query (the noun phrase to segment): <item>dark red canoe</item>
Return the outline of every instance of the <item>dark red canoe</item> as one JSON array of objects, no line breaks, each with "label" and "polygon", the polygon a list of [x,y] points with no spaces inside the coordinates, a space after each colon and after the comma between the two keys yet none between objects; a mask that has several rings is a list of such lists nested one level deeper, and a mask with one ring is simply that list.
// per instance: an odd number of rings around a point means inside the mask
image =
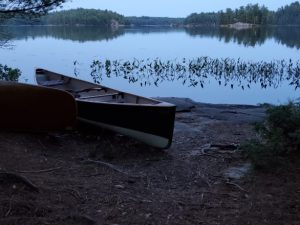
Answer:
[{"label": "dark red canoe", "polygon": [[69,93],[65,91],[52,88],[42,87],[35,85],[18,83],[14,82],[0,81],[0,130],[4,130],[37,131],[43,131],[67,129],[72,129],[76,125],[77,107],[74,97]]}]

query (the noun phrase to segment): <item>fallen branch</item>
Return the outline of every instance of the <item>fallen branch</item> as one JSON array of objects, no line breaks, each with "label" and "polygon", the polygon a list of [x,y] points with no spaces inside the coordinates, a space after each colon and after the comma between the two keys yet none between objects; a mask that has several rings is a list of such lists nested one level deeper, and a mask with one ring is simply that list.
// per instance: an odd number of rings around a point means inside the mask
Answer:
[{"label": "fallen branch", "polygon": [[12,200],[13,196],[12,196],[9,202],[9,208],[5,215],[5,217],[8,217],[10,215],[12,208]]},{"label": "fallen branch", "polygon": [[79,200],[81,199],[81,195],[80,195],[79,191],[78,191],[74,189],[69,188],[66,188],[62,190],[65,191],[72,195],[74,197]]},{"label": "fallen branch", "polygon": [[211,154],[205,152],[205,149],[201,149],[201,153],[200,156],[208,156],[216,158],[221,158],[223,157]]},{"label": "fallen branch", "polygon": [[56,168],[51,168],[42,170],[30,171],[16,171],[19,173],[39,173],[50,172],[61,169],[63,167],[54,167]]},{"label": "fallen branch", "polygon": [[115,171],[128,176],[130,175],[128,173],[121,170],[114,165],[106,162],[93,160],[89,159],[83,162],[88,163],[89,163],[101,165],[109,168]]},{"label": "fallen branch", "polygon": [[210,147],[213,148],[217,148],[221,150],[237,150],[239,146],[236,144],[211,144]]},{"label": "fallen branch", "polygon": [[85,224],[96,225],[98,224],[95,220],[90,217],[86,215],[71,215],[67,217],[67,219],[71,219],[72,220],[77,224]]},{"label": "fallen branch", "polygon": [[7,172],[0,172],[0,179],[13,180],[18,181],[22,183],[34,191],[39,192],[39,188],[35,185],[29,180],[25,177],[21,175],[15,173]]},{"label": "fallen branch", "polygon": [[238,184],[227,181],[226,184],[231,185],[236,187],[242,191],[247,193],[249,192],[240,186]]}]

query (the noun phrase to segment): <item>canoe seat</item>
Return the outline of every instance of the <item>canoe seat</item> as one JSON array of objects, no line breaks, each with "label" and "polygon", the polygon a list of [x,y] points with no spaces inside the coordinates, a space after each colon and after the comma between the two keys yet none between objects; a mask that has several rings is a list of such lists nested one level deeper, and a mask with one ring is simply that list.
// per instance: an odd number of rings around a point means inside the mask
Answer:
[{"label": "canoe seat", "polygon": [[83,99],[98,98],[104,97],[108,97],[112,96],[110,97],[115,98],[117,96],[121,96],[123,99],[124,95],[123,93],[116,92],[118,93],[103,94],[90,96],[86,96],[78,97],[78,99]]},{"label": "canoe seat", "polygon": [[51,80],[47,81],[41,81],[40,82],[39,81],[40,85],[49,87],[53,86],[62,85],[66,83],[64,80]]},{"label": "canoe seat", "polygon": [[90,88],[86,88],[77,90],[69,89],[65,90],[71,93],[73,93],[77,94],[83,92],[98,91],[105,91],[106,93],[107,89],[105,88],[92,87]]}]

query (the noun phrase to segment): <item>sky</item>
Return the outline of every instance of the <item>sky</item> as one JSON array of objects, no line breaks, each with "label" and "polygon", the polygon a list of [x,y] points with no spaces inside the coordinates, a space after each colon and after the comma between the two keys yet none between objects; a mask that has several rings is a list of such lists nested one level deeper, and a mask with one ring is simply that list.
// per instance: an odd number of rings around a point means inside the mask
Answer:
[{"label": "sky", "polygon": [[215,11],[215,12],[229,8],[235,9],[248,4],[255,4],[264,5],[271,10],[276,10],[282,6],[289,4],[297,0],[70,0],[63,5],[63,9],[69,9],[82,7],[83,8],[105,9],[113,11],[121,14],[125,16],[151,16],[174,17],[185,17],[195,12],[199,13],[202,12],[210,12]]}]

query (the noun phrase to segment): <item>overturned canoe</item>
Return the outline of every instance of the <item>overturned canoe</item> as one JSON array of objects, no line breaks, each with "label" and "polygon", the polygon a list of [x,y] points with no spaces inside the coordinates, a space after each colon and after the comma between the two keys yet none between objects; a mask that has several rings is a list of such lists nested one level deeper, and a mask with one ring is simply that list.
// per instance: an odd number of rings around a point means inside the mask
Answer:
[{"label": "overturned canoe", "polygon": [[1,106],[0,113],[0,129],[3,130],[34,131],[43,131],[67,129],[73,128],[76,124],[77,106],[73,96],[69,93],[64,91],[51,88],[42,87],[36,86],[38,85],[25,84],[14,82],[0,81],[0,102]]},{"label": "overturned canoe", "polygon": [[68,76],[60,74],[40,68],[36,70],[36,80],[39,85],[44,86],[49,86],[72,93],[76,100],[78,111],[78,119],[81,121],[108,129],[118,132],[125,135],[130,136],[145,143],[158,148],[169,148],[172,142],[176,106],[169,103],[124,92]]}]

